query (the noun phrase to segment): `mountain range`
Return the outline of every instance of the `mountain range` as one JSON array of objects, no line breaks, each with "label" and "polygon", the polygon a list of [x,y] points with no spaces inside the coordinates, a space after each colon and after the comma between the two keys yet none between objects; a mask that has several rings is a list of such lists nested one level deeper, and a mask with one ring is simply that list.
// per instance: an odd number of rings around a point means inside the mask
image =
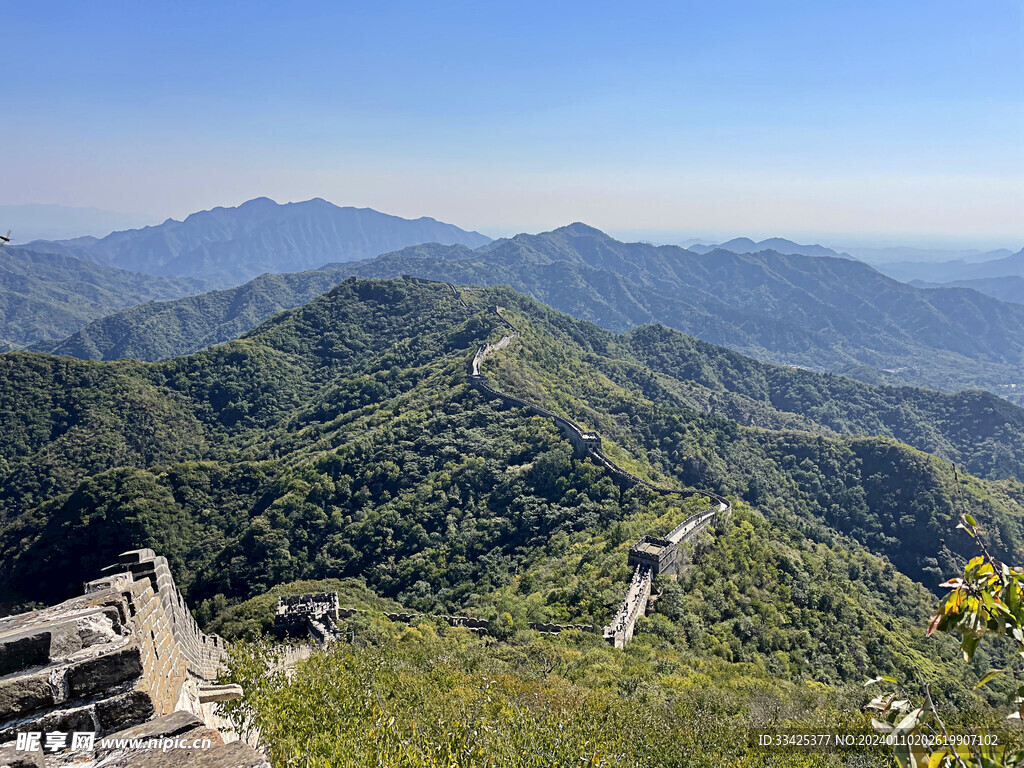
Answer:
[{"label": "mountain range", "polygon": [[870,247],[857,246],[843,248],[844,252],[873,265],[882,265],[898,263],[912,263],[916,262],[937,263],[956,261],[975,263],[1004,258],[1013,254],[1013,250],[1002,248],[993,250],[971,249],[953,249],[904,246],[882,247]]},{"label": "mountain range", "polygon": [[156,277],[86,262],[67,255],[39,252],[29,248],[12,246],[0,249],[0,352],[34,343],[64,338],[93,320],[146,301],[172,299],[207,290],[211,283],[200,279],[164,276]]},{"label": "mountain range", "polygon": [[[949,395],[921,388],[871,385],[843,376],[764,363],[660,325],[648,325],[632,330],[626,337],[634,356],[660,375],[671,375],[692,383],[687,389],[661,393],[662,399],[672,399],[698,411],[716,413],[743,424],[775,428],[793,428],[825,434],[869,434],[891,436],[920,449],[966,465],[973,473],[986,477],[1024,477],[1024,411],[985,391],[970,391]],[[310,302],[345,278],[345,269],[328,269],[295,274],[262,276],[237,289],[212,292],[171,302],[151,302],[95,322],[53,349],[53,353],[91,359],[133,358],[153,361],[183,355],[239,336],[278,311]]]},{"label": "mountain range", "polygon": [[590,227],[578,223],[550,232],[495,241],[474,250],[458,245],[423,244],[367,260],[333,265],[307,273],[261,278],[238,289],[134,308],[95,322],[62,343],[37,348],[88,358],[107,359],[129,356],[147,360],[187,353],[227,339],[282,309],[300,305],[345,276],[392,277],[408,274],[466,284],[507,284],[561,310],[618,332],[656,321],[714,344],[729,347],[761,360],[849,374],[871,382],[911,383],[951,392],[976,386],[1020,402],[1020,362],[1024,353],[1024,308],[965,289],[921,289],[898,282],[853,259],[764,253],[742,254],[719,250],[700,255],[678,247],[621,243]]},{"label": "mountain range", "polygon": [[739,254],[757,253],[770,250],[783,254],[796,254],[810,256],[825,256],[832,257],[849,256],[827,247],[815,244],[809,245],[800,244],[781,238],[771,238],[756,242],[748,238],[740,237],[715,245],[695,244],[687,245],[686,249],[692,252],[700,254],[706,254],[716,250],[724,250]]},{"label": "mountain range", "polygon": [[[279,314],[238,341],[163,363],[93,362],[18,352],[0,358],[0,458],[0,587],[18,599],[71,588],[92,561],[104,562],[130,543],[160,546],[191,576],[182,580],[198,597],[223,593],[247,597],[285,577],[322,574],[333,556],[339,575],[351,575],[356,564],[392,597],[415,586],[418,570],[385,572],[402,561],[403,544],[377,562],[374,548],[344,546],[371,518],[328,521],[311,512],[328,497],[342,493],[382,521],[429,492],[415,477],[445,471],[459,484],[475,466],[468,457],[477,448],[532,467],[531,482],[554,483],[562,470],[537,457],[561,439],[550,423],[491,405],[466,387],[466,366],[478,344],[505,328],[493,308],[499,304],[523,335],[515,351],[499,357],[490,370],[497,386],[602,432],[606,451],[645,476],[736,495],[784,516],[798,508],[812,526],[836,527],[921,581],[954,513],[942,496],[949,466],[885,435],[905,438],[994,478],[1022,476],[1024,412],[989,395],[944,396],[920,390],[881,388],[756,363],[655,325],[621,336],[569,317],[507,288],[466,289],[460,302],[445,285],[349,279],[302,308]],[[993,523],[993,545],[1006,552],[1020,547],[1018,485],[968,479],[978,507]],[[896,537],[866,521],[899,512],[920,535]],[[908,488],[917,482],[933,488],[930,498],[882,493],[883,486]],[[380,463],[411,440],[422,443],[420,457]],[[408,556],[437,542],[411,531]],[[270,540],[283,534],[295,556],[282,559]],[[335,543],[322,526],[356,526]],[[236,581],[235,568],[257,569],[259,578]],[[430,446],[436,441],[457,440],[461,453]],[[433,497],[445,509],[465,492]],[[315,544],[329,560],[298,552]],[[332,478],[329,489],[315,479],[321,472]],[[826,471],[826,486],[814,479]]]},{"label": "mountain range", "polygon": [[556,308],[615,331],[657,321],[714,344],[734,349],[761,360],[849,374],[873,382],[887,380],[917,384],[949,392],[978,386],[1015,401],[1020,399],[1021,363],[1024,358],[1024,308],[965,289],[920,289],[894,280],[852,259],[779,254],[772,251],[746,255],[720,250],[701,255],[676,247],[621,243],[586,225],[574,224],[551,232],[496,241],[474,251],[458,246],[423,245],[344,266],[357,276],[374,277],[410,274],[468,284],[507,284]]},{"label": "mountain range", "polygon": [[966,288],[978,291],[1001,301],[1024,304],[1024,277],[1010,275],[1012,276],[958,280],[942,283],[936,283],[919,280],[910,281],[911,285],[924,288]]},{"label": "mountain range", "polygon": [[112,233],[102,238],[83,237],[72,240],[32,243],[34,250],[61,253],[102,265],[157,275],[172,275],[218,280],[222,287],[238,284],[263,273],[307,270],[327,263],[362,259],[423,242],[460,243],[474,248],[490,241],[486,236],[428,218],[409,220],[365,208],[339,207],[319,198],[297,203],[279,204],[267,198],[255,198],[235,208],[220,207],[190,215],[182,221],[169,219],[160,225]]},{"label": "mountain range", "polygon": [[897,262],[878,264],[877,269],[896,279],[908,282],[918,280],[931,283],[945,284],[956,281],[990,279],[1011,276],[1024,277],[1024,249],[1016,253],[999,251],[999,257],[978,262],[961,260],[934,262]]}]

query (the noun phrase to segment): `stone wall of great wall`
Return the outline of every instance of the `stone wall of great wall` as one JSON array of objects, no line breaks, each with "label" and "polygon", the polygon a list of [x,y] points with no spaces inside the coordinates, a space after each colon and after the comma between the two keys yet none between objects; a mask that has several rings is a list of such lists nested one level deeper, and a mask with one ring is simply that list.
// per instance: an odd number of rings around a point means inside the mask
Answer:
[{"label": "stone wall of great wall", "polygon": [[640,616],[644,615],[651,594],[652,578],[652,570],[637,565],[631,580],[625,597],[614,617],[610,625],[604,628],[603,637],[616,648],[624,648],[633,637],[636,622]]},{"label": "stone wall of great wall", "polygon": [[542,634],[558,634],[568,631],[578,631],[588,633],[594,633],[598,630],[592,625],[570,624],[562,624],[543,622],[533,622],[529,624],[529,628]]},{"label": "stone wall of great wall", "polygon": [[[494,307],[495,314],[510,332],[496,342],[482,344],[468,364],[468,383],[489,396],[510,406],[522,408],[532,413],[552,420],[569,440],[579,458],[588,456],[625,482],[662,494],[672,494],[684,498],[703,497],[711,500],[711,506],[691,516],[664,539],[646,536],[631,548],[628,563],[636,568],[626,595],[610,625],[604,628],[604,637],[617,647],[623,647],[632,638],[637,620],[646,612],[653,575],[660,573],[675,573],[679,566],[682,543],[714,523],[719,515],[731,511],[731,503],[725,498],[712,492],[693,489],[659,486],[641,478],[620,467],[603,453],[601,437],[598,433],[586,430],[575,422],[538,405],[501,391],[494,387],[482,370],[485,360],[494,353],[505,348],[521,337],[521,331],[502,315],[502,307]],[[468,311],[469,307],[456,286],[447,282],[439,284],[446,286]],[[408,280],[423,284],[438,283],[428,279],[403,276]]]},{"label": "stone wall of great wall", "polygon": [[[85,733],[118,738],[122,732],[156,737],[194,732],[211,739],[211,748],[193,753],[177,750],[165,753],[159,763],[113,749],[101,754],[96,749],[74,752],[71,741],[48,758],[47,766],[86,763],[98,766],[144,765],[187,766],[194,765],[267,766],[266,758],[247,744],[232,743],[233,733],[222,734],[216,727],[226,724],[215,714],[216,702],[241,696],[239,687],[215,685],[227,648],[221,637],[201,633],[175,585],[165,559],[146,549],[126,552],[97,579],[86,583],[81,596],[41,610],[0,618],[0,765],[33,765],[43,752],[16,751],[18,733]],[[199,759],[223,762],[198,763]]]},{"label": "stone wall of great wall", "polygon": [[[279,597],[274,623],[275,632],[280,636],[307,636],[318,645],[325,646],[341,638],[344,632],[343,628],[336,623],[340,620],[359,614],[371,612],[351,607],[344,608],[339,606],[337,593],[322,593]],[[381,611],[377,614],[395,623],[408,623],[423,618],[443,621],[452,627],[463,627],[477,634],[486,634],[490,627],[489,620],[466,616]],[[333,603],[331,610],[324,612],[323,599],[329,595]]]},{"label": "stone wall of great wall", "polygon": [[[282,636],[308,636],[316,646],[324,646],[343,635],[343,630],[339,627],[332,637],[322,640],[318,631],[308,625],[306,621],[316,621],[318,613],[313,605],[319,596],[311,594],[280,598],[275,621],[275,630]],[[409,623],[422,618],[442,621],[453,627],[462,627],[481,635],[487,634],[490,628],[489,620],[466,616],[383,611],[378,614],[395,623]],[[595,633],[601,631],[592,625],[576,624],[562,624],[550,622],[531,622],[529,628],[542,634],[557,634],[568,631]],[[283,666],[289,666],[289,660],[307,658],[314,645],[286,645]],[[348,618],[360,613],[371,612],[350,607],[337,609],[338,618]],[[336,600],[338,593],[332,593]]]},{"label": "stone wall of great wall", "polygon": [[[84,584],[84,595],[44,609],[0,618],[0,768],[52,768],[83,764],[97,768],[271,768],[263,754],[217,727],[227,725],[215,714],[216,703],[242,695],[239,687],[215,685],[228,649],[222,638],[202,633],[177,589],[166,560],[147,548],[124,553],[96,579]],[[645,613],[654,575],[678,564],[676,548],[732,507],[726,499],[711,492],[657,486],[619,467],[601,451],[601,437],[565,417],[494,388],[481,370],[487,357],[520,339],[520,331],[495,308],[496,317],[511,331],[495,343],[482,345],[469,363],[469,382],[486,395],[552,420],[567,437],[579,457],[589,456],[621,479],[659,493],[709,497],[713,506],[688,518],[664,539],[647,536],[630,549],[629,565],[636,566],[624,600],[602,636],[620,649],[633,637],[637,619]],[[49,754],[16,748],[15,738],[20,731],[64,734],[84,733],[114,739],[146,738],[209,739],[208,747],[146,752],[114,747],[76,747],[73,741]],[[337,595],[325,612],[319,604],[304,621],[308,633],[323,645],[336,636],[337,620],[355,615],[356,609],[337,606]],[[466,616],[439,616],[450,625],[486,634],[490,622]],[[571,630],[595,632],[594,626],[534,622],[529,628],[549,635]],[[313,604],[328,594],[283,599],[278,611],[310,598]],[[391,621],[410,622],[423,614],[383,612]],[[457,287],[443,282],[466,311],[471,310]],[[310,645],[292,648],[294,659],[308,657]],[[404,279],[420,283],[437,282],[407,275]],[[295,616],[281,622],[296,630]]]},{"label": "stone wall of great wall", "polygon": [[[121,554],[118,563],[103,570],[115,577],[119,574],[130,574],[135,582],[148,581],[161,602],[173,642],[195,676],[208,680],[216,679],[226,654],[226,643],[218,636],[203,633],[189,610],[173,579],[166,558],[157,555],[149,548]],[[86,585],[87,592],[97,584],[104,583],[104,578]]]}]

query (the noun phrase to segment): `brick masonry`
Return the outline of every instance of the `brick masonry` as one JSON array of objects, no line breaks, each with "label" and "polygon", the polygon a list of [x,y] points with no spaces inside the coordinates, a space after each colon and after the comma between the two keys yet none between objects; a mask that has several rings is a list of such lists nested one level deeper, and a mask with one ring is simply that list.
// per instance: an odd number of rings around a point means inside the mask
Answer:
[{"label": "brick masonry", "polygon": [[[175,716],[191,718],[208,732],[217,721],[209,703],[212,689],[228,651],[222,638],[201,632],[177,589],[165,559],[146,549],[124,553],[101,577],[84,585],[84,595],[38,611],[0,618],[0,765],[31,765],[31,755],[13,753],[17,732],[95,732],[98,737]],[[147,754],[144,764],[157,766],[218,765],[224,768],[266,765],[265,758],[246,744],[225,745],[223,737],[214,731],[223,750],[173,751],[162,757]],[[84,762],[94,765],[142,765],[138,756],[94,755]],[[48,767],[82,761],[81,756],[47,756]]]}]

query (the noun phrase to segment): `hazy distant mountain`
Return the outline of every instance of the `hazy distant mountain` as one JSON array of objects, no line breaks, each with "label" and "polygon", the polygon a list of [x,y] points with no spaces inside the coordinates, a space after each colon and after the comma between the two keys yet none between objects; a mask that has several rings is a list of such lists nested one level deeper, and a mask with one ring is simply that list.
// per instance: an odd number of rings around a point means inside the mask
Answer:
[{"label": "hazy distant mountain", "polygon": [[903,246],[880,248],[854,247],[844,247],[843,251],[854,257],[874,265],[913,262],[940,263],[954,261],[973,263],[993,260],[1012,255],[1013,251],[1004,248],[995,250],[922,248]]},{"label": "hazy distant mountain", "polygon": [[69,207],[57,205],[28,204],[24,205],[0,205],[0,233],[11,230],[12,243],[22,244],[41,239],[49,240],[73,238],[84,236],[102,237],[116,230],[144,226],[146,217],[92,208]]},{"label": "hazy distant mountain", "polygon": [[911,285],[924,288],[951,288],[956,287],[973,289],[1002,301],[1024,304],[1024,277],[1016,276],[993,278],[984,278],[973,280],[964,280],[945,283],[932,283],[921,281],[912,281]]},{"label": "hazy distant mountain", "polygon": [[204,281],[186,278],[150,276],[98,265],[61,254],[40,253],[25,247],[0,248],[0,352],[46,339],[61,339],[93,320],[132,305],[155,299],[172,299],[204,290],[210,287]]},{"label": "hazy distant mountain", "polygon": [[68,253],[96,263],[159,275],[178,275],[218,279],[229,286],[268,272],[294,272],[318,267],[329,261],[342,262],[366,258],[423,242],[461,243],[475,248],[490,241],[488,237],[428,218],[409,220],[367,209],[341,208],[321,199],[281,205],[267,198],[257,198],[234,208],[217,208],[192,214],[183,221],[168,220],[158,226],[113,233],[99,240],[84,239],[54,243],[33,243],[35,248]]},{"label": "hazy distant mountain", "polygon": [[588,226],[576,224],[551,232],[499,240],[474,250],[458,245],[423,244],[370,259],[271,280],[260,279],[238,289],[125,311],[97,322],[56,348],[63,353],[108,359],[124,355],[153,359],[196,349],[227,337],[290,303],[301,304],[310,293],[346,276],[391,277],[409,274],[466,284],[507,284],[561,310],[616,331],[656,321],[712,342],[774,362],[849,373],[869,381],[908,381],[947,390],[981,387],[1018,401],[1015,386],[1024,390],[1024,309],[966,289],[921,289],[897,282],[856,260],[763,252],[743,255],[719,249],[703,256],[678,247],[622,243]]},{"label": "hazy distant mountain", "polygon": [[809,256],[816,256],[839,257],[844,255],[832,249],[817,244],[803,245],[781,238],[772,238],[757,242],[745,237],[740,237],[715,245],[690,244],[686,249],[699,254],[706,254],[718,249],[740,254],[753,253],[769,250],[784,254],[797,254]]},{"label": "hazy distant mountain", "polygon": [[1000,257],[976,263],[959,260],[940,262],[902,262],[878,264],[876,268],[893,278],[908,282],[915,280],[938,283],[945,283],[954,281],[983,279],[1010,276],[1024,276],[1024,249],[1018,252],[1005,255],[1006,251],[995,251]]}]

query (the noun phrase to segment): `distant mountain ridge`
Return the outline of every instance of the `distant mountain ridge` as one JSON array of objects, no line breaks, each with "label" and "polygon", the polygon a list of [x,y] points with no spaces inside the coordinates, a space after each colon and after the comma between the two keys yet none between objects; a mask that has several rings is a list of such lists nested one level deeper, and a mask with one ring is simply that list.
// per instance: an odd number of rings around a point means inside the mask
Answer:
[{"label": "distant mountain ridge", "polygon": [[55,240],[79,237],[85,235],[99,237],[120,229],[144,226],[147,217],[99,209],[42,204],[24,204],[20,205],[0,205],[0,233],[12,229],[12,244],[24,244],[37,240]]},{"label": "distant mountain ridge", "polygon": [[911,281],[910,284],[922,288],[966,288],[978,291],[1001,301],[1024,304],[1024,277],[1016,276],[1006,276],[1002,277],[951,281],[944,283],[935,283],[918,280]]},{"label": "distant mountain ridge", "polygon": [[64,253],[99,264],[157,275],[176,275],[219,280],[223,286],[234,285],[264,273],[294,272],[316,268],[329,261],[342,262],[367,258],[422,242],[459,243],[475,248],[491,241],[486,236],[429,218],[410,220],[364,208],[339,207],[319,198],[297,203],[279,204],[267,198],[256,198],[234,208],[220,207],[192,214],[181,221],[170,219],[156,226],[113,233],[101,239],[79,238],[75,240],[32,243],[36,250]]},{"label": "distant mountain ridge", "polygon": [[619,242],[590,226],[575,224],[550,232],[498,240],[474,250],[461,245],[422,244],[364,261],[332,265],[312,272],[260,279],[238,291],[138,308],[101,320],[52,350],[65,354],[110,359],[125,355],[153,359],[189,352],[222,340],[275,311],[308,301],[310,293],[347,276],[392,277],[408,274],[472,285],[509,285],[569,314],[618,331],[659,322],[711,343],[734,349],[761,360],[849,374],[873,383],[913,383],[951,392],[978,386],[1019,403],[1022,395],[1020,365],[1024,355],[1024,308],[963,289],[924,290],[900,283],[855,260],[773,253],[739,254],[722,250],[700,255],[678,247]]},{"label": "distant mountain ridge", "polygon": [[745,237],[738,237],[723,243],[715,245],[694,244],[687,246],[687,250],[703,255],[718,249],[740,254],[754,253],[770,250],[783,254],[795,254],[809,256],[840,257],[850,257],[825,246],[814,244],[809,245],[799,244],[783,238],[771,238],[757,242]]},{"label": "distant mountain ridge", "polygon": [[906,246],[895,246],[893,247],[845,247],[844,251],[857,258],[873,265],[922,262],[929,263],[939,263],[957,261],[976,263],[1003,258],[1013,254],[1013,250],[1002,248],[993,250],[929,248]]},{"label": "distant mountain ridge", "polygon": [[876,267],[884,273],[896,279],[908,282],[918,280],[933,283],[947,283],[955,281],[989,279],[1005,277],[1024,277],[1024,248],[1019,252],[980,262],[971,262],[960,260],[937,262],[897,262],[880,264]]}]

